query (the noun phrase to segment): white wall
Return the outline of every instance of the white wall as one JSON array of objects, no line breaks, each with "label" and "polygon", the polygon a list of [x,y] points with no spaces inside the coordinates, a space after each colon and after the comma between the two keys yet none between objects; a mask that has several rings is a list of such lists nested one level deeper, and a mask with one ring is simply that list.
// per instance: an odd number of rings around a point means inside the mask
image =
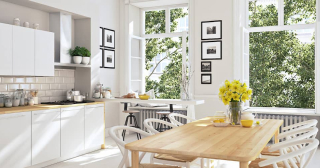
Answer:
[{"label": "white wall", "polygon": [[0,1],[0,22],[3,23],[9,24],[13,24],[14,17],[15,18],[19,18],[22,26],[25,21],[29,22],[31,28],[32,27],[34,23],[38,23],[40,26],[40,30],[50,31],[49,30],[49,14],[45,12],[14,4],[2,1]]},{"label": "white wall", "polygon": [[[213,115],[215,111],[220,111],[226,108],[218,98],[219,86],[227,79],[232,80],[233,78],[233,13],[233,4],[232,0],[194,0],[194,13],[195,11],[194,20],[195,27],[194,30],[194,49],[195,54],[194,55],[195,78],[194,85],[195,83],[194,93],[196,99],[203,99],[207,102],[203,105],[196,106],[196,118],[202,118],[208,116]],[[201,21],[210,21],[212,20],[222,20],[223,25],[222,26],[222,60],[212,60],[212,84],[209,85],[201,84]]]}]

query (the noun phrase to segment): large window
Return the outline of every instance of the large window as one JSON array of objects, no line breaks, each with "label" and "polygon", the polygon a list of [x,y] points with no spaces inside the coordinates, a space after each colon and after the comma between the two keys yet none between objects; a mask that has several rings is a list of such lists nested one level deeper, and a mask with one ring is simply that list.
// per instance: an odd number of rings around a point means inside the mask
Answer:
[{"label": "large window", "polygon": [[[153,89],[157,98],[168,99],[180,99],[180,79],[182,75],[183,56],[183,50],[185,50],[183,43],[183,32],[188,30],[188,11],[187,7],[177,7],[171,8],[167,7],[163,10],[153,10],[145,11],[145,21],[146,47],[145,56],[146,54],[146,77],[145,75],[146,83],[146,91]],[[170,17],[166,16],[170,14]]]},{"label": "large window", "polygon": [[248,21],[249,43],[249,79],[250,87],[254,90],[250,106],[255,107],[276,107],[299,108],[315,108],[315,34],[316,0],[250,0],[248,3],[248,13],[249,17]]}]

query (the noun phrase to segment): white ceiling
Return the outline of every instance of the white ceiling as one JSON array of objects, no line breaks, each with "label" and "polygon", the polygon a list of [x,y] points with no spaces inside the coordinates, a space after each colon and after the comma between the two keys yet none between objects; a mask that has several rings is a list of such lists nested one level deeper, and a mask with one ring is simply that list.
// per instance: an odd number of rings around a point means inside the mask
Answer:
[{"label": "white ceiling", "polygon": [[189,3],[189,0],[130,0],[130,4],[135,6],[139,8],[146,8],[150,7],[165,6],[171,5],[184,4]]}]

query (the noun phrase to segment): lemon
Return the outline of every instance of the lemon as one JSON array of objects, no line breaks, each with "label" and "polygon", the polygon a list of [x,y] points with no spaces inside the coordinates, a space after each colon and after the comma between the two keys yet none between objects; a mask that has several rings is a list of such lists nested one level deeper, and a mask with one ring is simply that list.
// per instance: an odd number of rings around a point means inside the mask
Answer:
[{"label": "lemon", "polygon": [[260,125],[260,121],[256,121],[256,124]]},{"label": "lemon", "polygon": [[223,119],[219,119],[220,122],[223,123],[226,121]]},{"label": "lemon", "polygon": [[215,120],[214,123],[220,123],[220,121],[219,120]]}]

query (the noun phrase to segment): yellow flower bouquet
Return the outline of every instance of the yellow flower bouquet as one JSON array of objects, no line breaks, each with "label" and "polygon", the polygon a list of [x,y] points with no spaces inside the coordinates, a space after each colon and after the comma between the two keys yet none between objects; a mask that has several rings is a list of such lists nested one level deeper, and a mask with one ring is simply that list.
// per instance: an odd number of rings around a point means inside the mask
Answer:
[{"label": "yellow flower bouquet", "polygon": [[252,91],[252,89],[248,88],[247,84],[246,83],[242,83],[238,80],[235,80],[231,82],[227,80],[226,80],[223,85],[219,88],[219,97],[225,105],[229,105],[229,116],[232,124],[238,125],[240,124],[241,108],[241,102],[245,102],[251,99]]}]

